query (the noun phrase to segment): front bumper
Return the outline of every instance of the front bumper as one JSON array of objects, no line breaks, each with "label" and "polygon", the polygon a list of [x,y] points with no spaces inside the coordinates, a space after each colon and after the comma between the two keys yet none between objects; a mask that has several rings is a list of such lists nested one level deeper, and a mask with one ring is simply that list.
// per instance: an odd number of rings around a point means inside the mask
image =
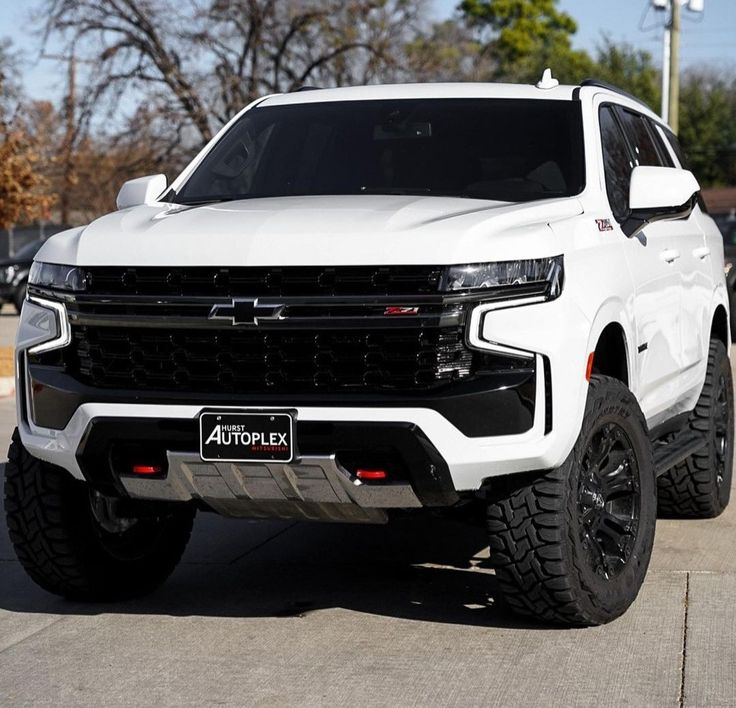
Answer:
[{"label": "front bumper", "polygon": [[[309,514],[309,504],[326,504],[329,508],[347,504],[363,509],[453,505],[458,499],[445,461],[420,428],[402,423],[333,423],[296,420],[294,448],[299,452],[293,463],[206,463],[199,457],[199,426],[196,418],[162,418],[154,419],[98,416],[90,420],[76,450],[75,461],[85,480],[107,494],[166,500],[202,499],[208,505],[227,515],[258,515],[252,505],[267,504],[278,510],[278,503],[306,503],[302,515]],[[379,483],[361,483],[355,474],[358,468],[379,462],[388,470],[388,479]],[[161,467],[161,474],[144,479],[131,473],[132,465],[143,460]],[[342,510],[335,508],[335,516]]]},{"label": "front bumper", "polygon": [[[563,452],[560,448],[561,439],[555,430],[547,431],[549,398],[545,395],[547,373],[539,356],[538,381],[535,392],[535,415],[530,429],[520,434],[471,437],[465,435],[437,410],[421,407],[394,407],[296,406],[298,448],[302,454],[331,455],[338,449],[348,429],[358,444],[368,451],[382,441],[381,427],[417,429],[446,466],[450,489],[455,490],[477,490],[486,478],[509,473],[552,467]],[[167,451],[194,451],[198,450],[197,419],[205,406],[189,404],[108,403],[88,402],[79,405],[63,429],[44,428],[34,423],[25,393],[30,380],[22,376],[18,380],[19,409],[18,420],[23,443],[32,455],[65,468],[80,480],[88,478],[94,467],[104,470],[110,468],[108,442],[117,436],[133,440],[158,440],[167,442]],[[104,422],[110,431],[91,457],[93,430]],[[320,441],[320,434],[328,436]],[[228,407],[241,410],[237,405]]]},{"label": "front bumper", "polygon": [[[255,408],[300,408],[329,407],[370,409],[375,408],[411,408],[419,406],[439,413],[464,435],[471,438],[522,434],[534,426],[538,382],[537,365],[518,371],[494,372],[471,381],[458,383],[432,394],[424,393],[413,396],[405,394],[355,394],[287,395],[271,394],[267,396],[212,393],[166,392],[94,388],[79,382],[58,368],[50,366],[28,365],[28,387],[30,394],[30,416],[33,423],[41,428],[64,429],[80,406],[89,403],[100,403],[121,405],[134,401],[139,404]],[[548,407],[549,396],[542,405]]]}]

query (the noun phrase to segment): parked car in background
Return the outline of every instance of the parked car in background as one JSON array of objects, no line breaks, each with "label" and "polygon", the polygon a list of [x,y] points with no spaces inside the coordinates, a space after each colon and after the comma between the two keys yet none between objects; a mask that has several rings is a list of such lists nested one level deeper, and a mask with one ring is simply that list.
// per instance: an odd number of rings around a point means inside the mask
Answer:
[{"label": "parked car in background", "polygon": [[13,256],[0,260],[0,303],[12,303],[19,314],[26,295],[28,276],[34,257],[45,241],[39,239],[25,245]]}]

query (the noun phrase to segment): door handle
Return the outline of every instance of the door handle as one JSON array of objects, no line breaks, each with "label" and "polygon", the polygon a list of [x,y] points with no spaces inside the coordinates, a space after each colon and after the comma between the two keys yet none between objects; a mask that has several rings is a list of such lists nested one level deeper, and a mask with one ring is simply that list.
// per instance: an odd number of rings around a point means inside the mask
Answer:
[{"label": "door handle", "polygon": [[699,247],[693,250],[693,256],[702,260],[709,256],[711,252],[707,246]]},{"label": "door handle", "polygon": [[666,249],[660,252],[660,258],[667,263],[672,263],[680,258],[680,252],[675,249]]}]

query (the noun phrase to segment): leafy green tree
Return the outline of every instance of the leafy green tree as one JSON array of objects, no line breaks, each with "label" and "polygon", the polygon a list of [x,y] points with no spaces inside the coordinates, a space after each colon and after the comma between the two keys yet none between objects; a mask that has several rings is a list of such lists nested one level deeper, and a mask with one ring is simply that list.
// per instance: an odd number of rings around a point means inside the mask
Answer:
[{"label": "leafy green tree", "polygon": [[484,53],[493,61],[489,79],[525,82],[535,81],[547,66],[554,67],[556,76],[564,81],[570,80],[571,76],[584,73],[591,65],[590,57],[584,52],[572,50],[571,39],[578,27],[572,17],[558,9],[556,0],[463,0],[458,8],[466,22],[479,33]]},{"label": "leafy green tree", "polygon": [[736,185],[736,81],[713,70],[699,69],[690,71],[685,77],[681,87],[680,126],[679,136],[694,172],[704,186]]},{"label": "leafy green tree", "polygon": [[661,99],[661,72],[654,64],[652,56],[649,52],[635,49],[632,45],[624,43],[616,44],[610,38],[606,37],[598,48],[595,62],[591,69],[591,76],[610,83],[632,94],[648,105],[652,110],[659,111]]}]

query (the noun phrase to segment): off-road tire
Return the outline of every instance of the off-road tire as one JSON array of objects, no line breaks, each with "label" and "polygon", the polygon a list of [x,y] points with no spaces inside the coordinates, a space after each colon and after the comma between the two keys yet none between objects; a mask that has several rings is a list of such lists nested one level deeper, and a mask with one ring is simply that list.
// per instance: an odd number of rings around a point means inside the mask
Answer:
[{"label": "off-road tire", "polygon": [[186,504],[176,508],[167,507],[161,516],[151,515],[121,534],[112,534],[101,527],[92,510],[89,485],[73,478],[67,471],[32,457],[23,446],[17,428],[13,435],[5,471],[5,509],[10,538],[20,562],[28,574],[39,586],[52,593],[76,600],[87,601],[121,600],[146,594],[164,582],[177,565],[190,537],[195,510]]},{"label": "off-road tire", "polygon": [[[721,341],[712,340],[710,344],[706,377],[701,395],[688,421],[689,428],[707,436],[707,444],[698,451],[663,475],[658,480],[658,511],[661,516],[680,518],[712,518],[722,514],[730,499],[733,461],[734,407],[732,373],[725,346]],[[719,466],[718,444],[723,439],[718,436],[718,422],[719,396],[722,391],[725,395],[725,403],[727,407],[725,427],[726,435],[724,448],[721,454],[725,456],[724,464]]]},{"label": "off-road tire", "polygon": [[[576,626],[600,625],[620,616],[636,598],[644,579],[650,558],[656,524],[656,497],[652,450],[645,421],[636,400],[624,384],[614,379],[595,375],[591,379],[582,428],[572,452],[559,468],[543,473],[506,477],[500,490],[491,486],[488,514],[491,559],[505,603],[515,612],[545,622]],[[591,564],[592,547],[585,535],[588,531],[580,507],[580,494],[584,487],[583,472],[592,457],[587,451],[605,430],[615,430],[617,438],[627,440],[631,491],[625,492],[632,505],[638,505],[638,520],[631,533],[624,534],[630,547],[616,574],[606,577],[606,570]]]}]

